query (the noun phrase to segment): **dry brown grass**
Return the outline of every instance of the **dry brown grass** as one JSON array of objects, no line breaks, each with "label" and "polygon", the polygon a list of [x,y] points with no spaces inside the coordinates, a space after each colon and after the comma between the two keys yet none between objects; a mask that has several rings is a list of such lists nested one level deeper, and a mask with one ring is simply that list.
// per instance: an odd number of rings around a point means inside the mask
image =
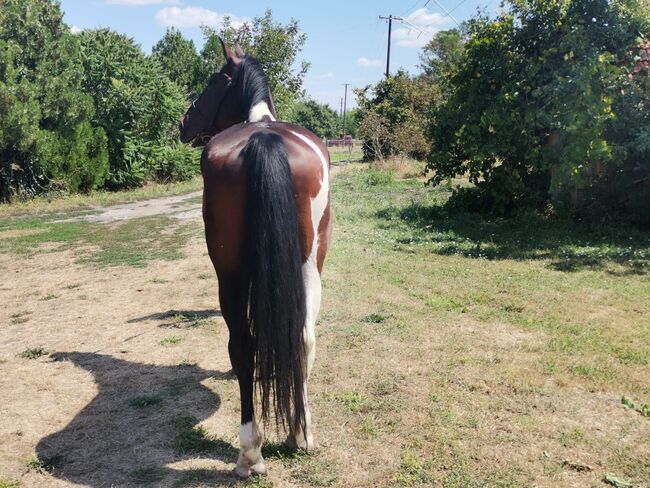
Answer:
[{"label": "dry brown grass", "polygon": [[[421,244],[397,222],[387,222],[380,211],[391,205],[400,208],[419,195],[417,186],[374,175],[372,180],[348,168],[336,181],[337,219],[334,244],[324,275],[324,302],[318,328],[317,360],[310,388],[318,452],[312,455],[290,454],[274,443],[265,448],[270,477],[239,482],[230,473],[236,458],[239,402],[227,355],[227,330],[217,309],[217,289],[198,223],[179,260],[147,262],[145,267],[119,266],[99,267],[95,262],[78,263],[74,247],[21,257],[12,252],[1,254],[0,317],[0,480],[17,480],[25,487],[184,486],[339,487],[418,486],[475,487],[481,486],[598,487],[606,472],[633,481],[636,487],[650,486],[650,419],[620,403],[623,394],[639,405],[650,400],[648,275],[614,262],[567,272],[558,270],[553,257],[478,259],[468,255],[436,252],[438,242]],[[38,347],[48,352],[33,359],[20,354]]]}]

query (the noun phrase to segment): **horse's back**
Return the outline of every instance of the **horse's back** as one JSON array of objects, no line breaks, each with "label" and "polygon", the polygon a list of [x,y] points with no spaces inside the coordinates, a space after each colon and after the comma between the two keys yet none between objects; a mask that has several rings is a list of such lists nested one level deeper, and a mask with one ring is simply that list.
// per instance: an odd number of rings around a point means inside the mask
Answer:
[{"label": "horse's back", "polygon": [[236,271],[244,261],[247,177],[242,153],[255,133],[272,133],[278,135],[286,149],[287,158],[293,183],[299,227],[298,231],[304,260],[308,258],[319,241],[323,243],[322,250],[318,249],[318,264],[321,269],[329,235],[329,187],[328,183],[329,161],[328,151],[320,139],[309,131],[296,125],[280,122],[260,122],[235,125],[213,137],[203,151],[201,166],[204,182],[203,215],[210,256],[218,272]]}]

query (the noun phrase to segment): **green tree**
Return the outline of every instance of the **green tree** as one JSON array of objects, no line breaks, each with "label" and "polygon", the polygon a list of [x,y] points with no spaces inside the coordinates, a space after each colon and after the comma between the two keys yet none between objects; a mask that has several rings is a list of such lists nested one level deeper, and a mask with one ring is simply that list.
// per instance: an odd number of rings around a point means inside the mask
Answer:
[{"label": "green tree", "polygon": [[293,105],[303,94],[303,84],[304,78],[310,64],[303,60],[296,69],[298,55],[306,42],[306,35],[300,31],[297,20],[290,20],[286,25],[273,20],[272,11],[267,9],[264,16],[255,18],[237,28],[226,17],[220,30],[216,31],[208,27],[203,27],[206,43],[201,53],[208,74],[219,69],[224,62],[221,46],[217,36],[221,36],[230,45],[240,44],[246,54],[250,54],[257,59],[267,75],[269,85],[279,117],[283,119],[288,117]]},{"label": "green tree", "polygon": [[433,147],[428,164],[432,183],[436,184],[454,176],[467,174],[476,186],[476,207],[502,213],[527,204],[544,205],[552,193],[563,193],[570,187],[576,189],[587,182],[586,177],[598,165],[612,162],[612,148],[605,137],[606,129],[615,117],[613,109],[622,72],[638,35],[646,29],[647,21],[638,13],[638,2],[631,0],[512,0],[508,9],[493,20],[478,16],[467,24],[468,38],[461,57],[447,76],[450,89],[443,102],[434,110],[429,134]]},{"label": "green tree", "polygon": [[47,0],[4,0],[0,9],[0,200],[6,200],[17,194],[27,196],[53,188],[71,191],[87,190],[103,184],[107,168],[105,133],[90,124],[93,111],[92,99],[82,92],[82,74],[79,68],[80,50],[78,38],[72,34],[63,22],[59,3]]},{"label": "green tree", "polygon": [[456,29],[437,32],[432,39],[422,49],[420,56],[420,67],[423,71],[425,75],[432,78],[434,82],[444,85],[445,80],[449,78],[462,56],[464,41],[460,30]]},{"label": "green tree", "polygon": [[[364,144],[365,158],[372,159],[377,156],[372,148],[381,147],[382,157],[399,153],[417,158],[424,158],[429,151],[429,145],[425,137],[427,125],[428,107],[439,98],[437,86],[424,76],[410,76],[401,69],[395,75],[382,80],[374,85],[356,91],[359,108],[359,135],[366,141],[376,141],[371,144]],[[376,129],[387,137],[371,133]],[[371,118],[367,124],[363,122],[369,115]]]},{"label": "green tree", "polygon": [[186,40],[178,30],[172,28],[167,30],[164,36],[152,49],[152,53],[151,57],[160,64],[163,70],[171,80],[178,84],[190,98],[195,96],[203,90],[205,82],[205,71],[202,60],[198,53],[192,40]]},{"label": "green tree", "polygon": [[146,57],[139,47],[131,38],[106,29],[84,31],[80,35],[83,64],[83,85],[86,92],[92,95],[96,109],[94,123],[104,129],[108,138],[110,169],[108,185],[112,188],[136,186],[142,183],[146,177],[155,173],[155,168],[159,167],[161,154],[156,148],[172,145],[176,138],[176,127],[179,119],[186,107],[186,98],[179,87],[168,78],[157,61]]},{"label": "green tree", "polygon": [[296,103],[293,108],[287,120],[308,129],[321,138],[334,138],[340,130],[340,121],[338,115],[332,108],[325,104],[321,104],[313,100],[304,100]]}]

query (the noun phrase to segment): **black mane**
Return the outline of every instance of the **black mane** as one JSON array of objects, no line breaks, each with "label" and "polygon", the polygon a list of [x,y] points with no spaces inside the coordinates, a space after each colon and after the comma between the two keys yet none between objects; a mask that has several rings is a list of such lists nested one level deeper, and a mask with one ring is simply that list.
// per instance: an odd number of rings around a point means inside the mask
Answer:
[{"label": "black mane", "polygon": [[244,113],[248,114],[251,108],[260,102],[266,102],[269,106],[270,110],[274,112],[273,104],[271,102],[270,92],[267,78],[260,64],[251,55],[245,55],[242,61],[237,67],[233,77],[233,84],[241,83],[243,94],[242,100]]}]

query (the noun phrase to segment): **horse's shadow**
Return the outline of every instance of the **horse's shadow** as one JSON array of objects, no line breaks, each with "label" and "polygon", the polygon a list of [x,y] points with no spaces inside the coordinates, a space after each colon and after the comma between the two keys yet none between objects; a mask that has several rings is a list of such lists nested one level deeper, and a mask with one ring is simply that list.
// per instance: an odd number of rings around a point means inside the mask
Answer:
[{"label": "horse's shadow", "polygon": [[190,483],[198,477],[223,485],[231,484],[234,480],[229,470],[194,470],[186,471],[170,468],[169,464],[201,455],[231,463],[236,460],[237,451],[230,443],[212,438],[204,430],[195,428],[196,424],[212,415],[220,406],[220,397],[200,382],[208,378],[229,379],[233,375],[214,371],[208,371],[193,365],[161,366],[130,362],[102,354],[73,352],[52,354],[53,360],[68,360],[93,374],[98,388],[96,397],[78,413],[71,422],[60,431],[43,438],[35,448],[42,466],[54,476],[82,485],[93,487],[153,485],[157,486],[184,485],[184,479]]}]

